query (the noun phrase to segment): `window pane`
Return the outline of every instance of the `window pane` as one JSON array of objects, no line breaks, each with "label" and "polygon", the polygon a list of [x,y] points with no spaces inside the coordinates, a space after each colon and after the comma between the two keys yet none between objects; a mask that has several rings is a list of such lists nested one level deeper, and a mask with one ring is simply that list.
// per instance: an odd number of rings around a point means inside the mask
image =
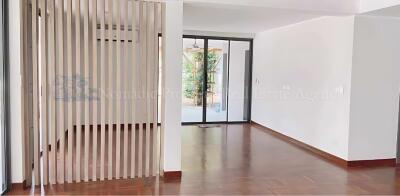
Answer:
[{"label": "window pane", "polygon": [[204,55],[204,39],[188,39],[184,38],[183,41],[183,59],[182,82],[182,122],[203,122],[203,85],[204,77],[203,73]]},{"label": "window pane", "polygon": [[227,120],[227,96],[228,74],[228,68],[227,70],[228,63],[229,41],[219,40],[209,40],[208,45],[208,61],[207,78],[208,82],[207,89],[207,117],[206,115],[207,122],[218,122]]},{"label": "window pane", "polygon": [[229,84],[228,121],[245,121],[249,120],[249,98],[250,76],[250,42],[246,41],[231,41],[230,45],[229,74]]}]

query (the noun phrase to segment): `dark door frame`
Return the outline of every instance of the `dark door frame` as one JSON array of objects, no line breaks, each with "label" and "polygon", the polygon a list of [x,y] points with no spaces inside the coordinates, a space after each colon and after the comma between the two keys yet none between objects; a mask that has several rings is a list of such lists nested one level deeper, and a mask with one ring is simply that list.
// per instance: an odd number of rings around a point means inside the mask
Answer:
[{"label": "dark door frame", "polygon": [[8,34],[9,27],[9,23],[8,19],[9,9],[8,11],[9,0],[4,0],[0,2],[0,6],[2,17],[2,21],[0,21],[0,25],[2,25],[2,30],[1,34],[3,42],[1,46],[0,52],[2,52],[3,58],[1,64],[1,69],[3,69],[3,75],[1,75],[3,82],[2,87],[3,89],[1,93],[3,97],[3,103],[2,103],[4,107],[2,111],[4,115],[1,120],[4,122],[3,133],[4,138],[1,138],[3,143],[4,148],[2,153],[4,153],[2,157],[5,171],[4,171],[3,176],[4,180],[2,185],[5,189],[3,193],[0,192],[0,194],[4,194],[11,189],[11,141],[10,118],[10,78],[9,73],[10,75],[9,54],[9,32]]},{"label": "dark door frame", "polygon": [[[252,94],[253,59],[253,39],[249,38],[225,37],[208,36],[188,35],[183,35],[183,38],[204,40],[204,54],[203,73],[204,79],[202,93],[203,102],[202,115],[202,122],[182,122],[182,125],[205,124],[231,124],[250,123],[251,121]],[[227,114],[226,121],[207,122],[207,97],[208,75],[207,71],[208,63],[207,56],[208,58],[208,40],[214,40],[229,41],[229,49],[228,60],[230,56],[230,41],[244,41],[249,42],[250,46],[249,72],[249,84],[247,87],[249,88],[248,93],[248,107],[247,109],[248,119],[244,121],[229,121],[229,80],[229,67],[230,62],[228,61],[228,81],[227,92],[228,90],[227,97]]]}]

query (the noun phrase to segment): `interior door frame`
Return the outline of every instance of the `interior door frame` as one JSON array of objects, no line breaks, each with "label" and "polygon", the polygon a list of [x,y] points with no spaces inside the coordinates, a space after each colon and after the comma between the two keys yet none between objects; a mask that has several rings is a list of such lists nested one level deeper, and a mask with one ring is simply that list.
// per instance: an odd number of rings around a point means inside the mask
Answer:
[{"label": "interior door frame", "polygon": [[[181,125],[205,124],[232,124],[251,123],[252,94],[252,87],[253,65],[253,38],[224,37],[212,36],[190,35],[183,35],[183,39],[193,39],[204,40],[204,52],[203,75],[204,79],[202,93],[203,102],[202,115],[202,122],[182,122]],[[208,75],[207,70],[208,64],[208,59],[207,61],[208,53],[208,41],[211,40],[229,41],[229,51],[230,49],[230,41],[238,41],[249,42],[250,46],[249,73],[249,81],[250,81],[248,86],[249,90],[248,95],[248,106],[247,111],[248,115],[248,119],[244,121],[229,121],[229,66],[230,62],[228,61],[228,72],[227,102],[227,116],[225,121],[219,121],[207,122],[207,97]],[[230,56],[230,50],[228,53],[228,60]]]}]

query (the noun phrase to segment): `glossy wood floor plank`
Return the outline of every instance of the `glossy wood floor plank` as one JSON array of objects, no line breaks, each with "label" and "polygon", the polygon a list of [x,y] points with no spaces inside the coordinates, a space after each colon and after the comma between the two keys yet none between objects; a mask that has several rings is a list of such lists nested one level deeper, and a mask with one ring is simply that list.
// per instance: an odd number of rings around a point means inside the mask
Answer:
[{"label": "glossy wood floor plank", "polygon": [[[195,126],[186,126],[182,128],[182,158],[183,174],[181,180],[166,180],[154,177],[131,180],[119,180],[47,186],[43,191],[48,194],[102,194],[106,195],[145,194],[166,194],[170,195],[183,194],[215,194],[219,195],[234,194],[274,194],[278,195],[299,194],[332,194],[336,195],[351,194],[372,194],[387,195],[400,194],[400,168],[391,167],[359,168],[348,169],[337,166],[309,152],[283,141],[269,133],[266,129],[246,124],[244,125],[224,125],[212,128],[199,128]],[[9,194],[29,194],[31,190],[13,190]],[[40,193],[40,190],[35,190],[35,193]]]}]

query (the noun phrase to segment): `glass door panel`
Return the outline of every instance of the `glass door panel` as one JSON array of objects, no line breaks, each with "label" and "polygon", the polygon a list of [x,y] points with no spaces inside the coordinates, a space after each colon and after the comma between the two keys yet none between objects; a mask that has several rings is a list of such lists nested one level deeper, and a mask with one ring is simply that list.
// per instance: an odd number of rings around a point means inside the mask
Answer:
[{"label": "glass door panel", "polygon": [[209,122],[223,122],[227,121],[227,104],[228,102],[227,97],[228,75],[228,61],[229,45],[229,41],[223,40],[208,40],[207,59],[207,98],[206,121]]},{"label": "glass door panel", "polygon": [[250,99],[250,88],[251,84],[250,77],[251,76],[250,69],[251,58],[250,47],[250,42],[246,41],[230,41],[229,78],[229,90],[228,97],[229,95],[228,112],[228,121],[232,122],[243,121],[248,121],[250,116]]},{"label": "glass door panel", "polygon": [[182,122],[203,122],[203,100],[204,78],[204,39],[199,39],[183,38],[183,60],[182,83]]}]

